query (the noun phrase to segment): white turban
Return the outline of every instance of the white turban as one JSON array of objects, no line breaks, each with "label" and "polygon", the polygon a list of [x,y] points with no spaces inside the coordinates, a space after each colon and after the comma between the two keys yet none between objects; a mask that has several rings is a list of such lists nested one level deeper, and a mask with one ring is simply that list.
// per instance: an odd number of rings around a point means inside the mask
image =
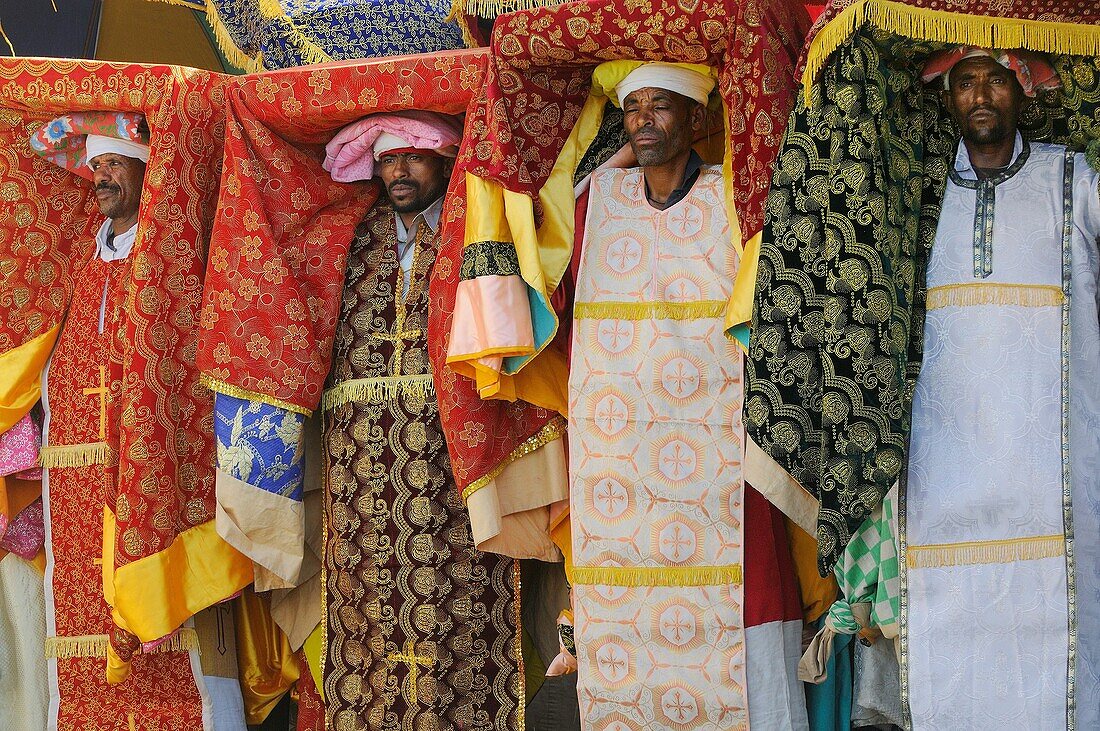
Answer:
[{"label": "white turban", "polygon": [[148,162],[150,151],[149,145],[139,143],[114,137],[92,134],[88,134],[86,141],[86,158],[89,163],[96,157],[103,154],[113,153],[128,157],[137,159],[144,163]]},{"label": "white turban", "polygon": [[659,88],[678,93],[705,105],[715,82],[714,78],[678,64],[659,62],[651,62],[640,66],[625,77],[615,88],[616,94],[621,104],[630,93],[642,88]]},{"label": "white turban", "polygon": [[398,150],[414,148],[414,145],[410,141],[389,132],[383,131],[374,142],[372,151],[375,161],[378,161],[383,155],[394,150]]}]

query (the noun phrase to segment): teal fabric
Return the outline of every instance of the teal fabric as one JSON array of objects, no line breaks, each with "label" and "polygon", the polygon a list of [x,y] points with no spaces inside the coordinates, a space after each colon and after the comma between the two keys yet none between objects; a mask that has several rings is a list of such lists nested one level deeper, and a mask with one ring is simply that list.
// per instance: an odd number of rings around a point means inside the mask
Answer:
[{"label": "teal fabric", "polygon": [[[851,728],[853,676],[853,635],[837,635],[834,641],[832,656],[827,665],[827,679],[821,684],[804,683],[810,731],[846,731]],[[824,622],[824,617],[811,624],[816,632],[820,630]]]}]

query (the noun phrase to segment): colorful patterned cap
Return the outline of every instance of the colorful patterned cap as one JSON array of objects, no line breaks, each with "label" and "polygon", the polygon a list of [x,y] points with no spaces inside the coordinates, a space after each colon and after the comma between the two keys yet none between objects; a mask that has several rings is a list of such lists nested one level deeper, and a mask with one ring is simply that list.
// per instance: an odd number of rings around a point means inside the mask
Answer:
[{"label": "colorful patterned cap", "polygon": [[966,59],[978,57],[987,57],[1014,73],[1026,96],[1033,97],[1040,91],[1057,88],[1062,84],[1052,65],[1037,54],[1021,50],[994,50],[971,46],[959,46],[933,54],[926,63],[922,71],[922,80],[927,83],[941,76],[944,76],[944,88],[949,90],[949,79],[951,71],[956,65]]},{"label": "colorful patterned cap", "polygon": [[81,112],[63,115],[42,126],[29,140],[31,148],[34,152],[50,162],[88,180],[92,178],[92,171],[87,167],[86,141],[89,134],[115,138],[129,142],[147,145],[149,136],[144,116],[140,113],[103,111],[99,112]]}]

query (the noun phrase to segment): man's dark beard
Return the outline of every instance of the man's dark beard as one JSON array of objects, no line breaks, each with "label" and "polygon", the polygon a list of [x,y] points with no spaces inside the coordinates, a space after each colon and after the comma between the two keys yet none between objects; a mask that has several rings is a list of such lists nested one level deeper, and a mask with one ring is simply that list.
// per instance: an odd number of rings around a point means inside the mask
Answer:
[{"label": "man's dark beard", "polygon": [[[419,184],[408,180],[394,181],[387,186],[387,191],[395,212],[400,213],[418,213],[424,210],[442,194],[442,190],[429,191],[428,196],[423,193]],[[392,192],[393,188],[399,185],[413,189],[415,193],[414,197],[406,203],[399,203],[395,200]]]},{"label": "man's dark beard", "polygon": [[[976,129],[970,122],[969,117],[965,120],[966,124],[962,130],[963,136],[967,141],[977,144],[991,144],[1003,141],[1010,135],[1009,125],[1004,116],[996,110],[984,109],[993,113],[994,123],[990,126],[986,126]],[[979,110],[971,110],[972,113]]]}]

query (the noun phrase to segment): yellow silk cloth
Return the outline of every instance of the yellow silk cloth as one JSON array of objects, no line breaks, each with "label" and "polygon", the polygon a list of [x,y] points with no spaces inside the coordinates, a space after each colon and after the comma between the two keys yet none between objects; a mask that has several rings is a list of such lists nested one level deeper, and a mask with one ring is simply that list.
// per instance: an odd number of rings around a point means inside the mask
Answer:
[{"label": "yellow silk cloth", "polygon": [[246,588],[234,603],[237,640],[238,666],[247,722],[250,726],[262,724],[276,704],[297,681],[301,672],[297,659],[286,636],[271,617],[268,596],[256,594],[251,588]]}]

